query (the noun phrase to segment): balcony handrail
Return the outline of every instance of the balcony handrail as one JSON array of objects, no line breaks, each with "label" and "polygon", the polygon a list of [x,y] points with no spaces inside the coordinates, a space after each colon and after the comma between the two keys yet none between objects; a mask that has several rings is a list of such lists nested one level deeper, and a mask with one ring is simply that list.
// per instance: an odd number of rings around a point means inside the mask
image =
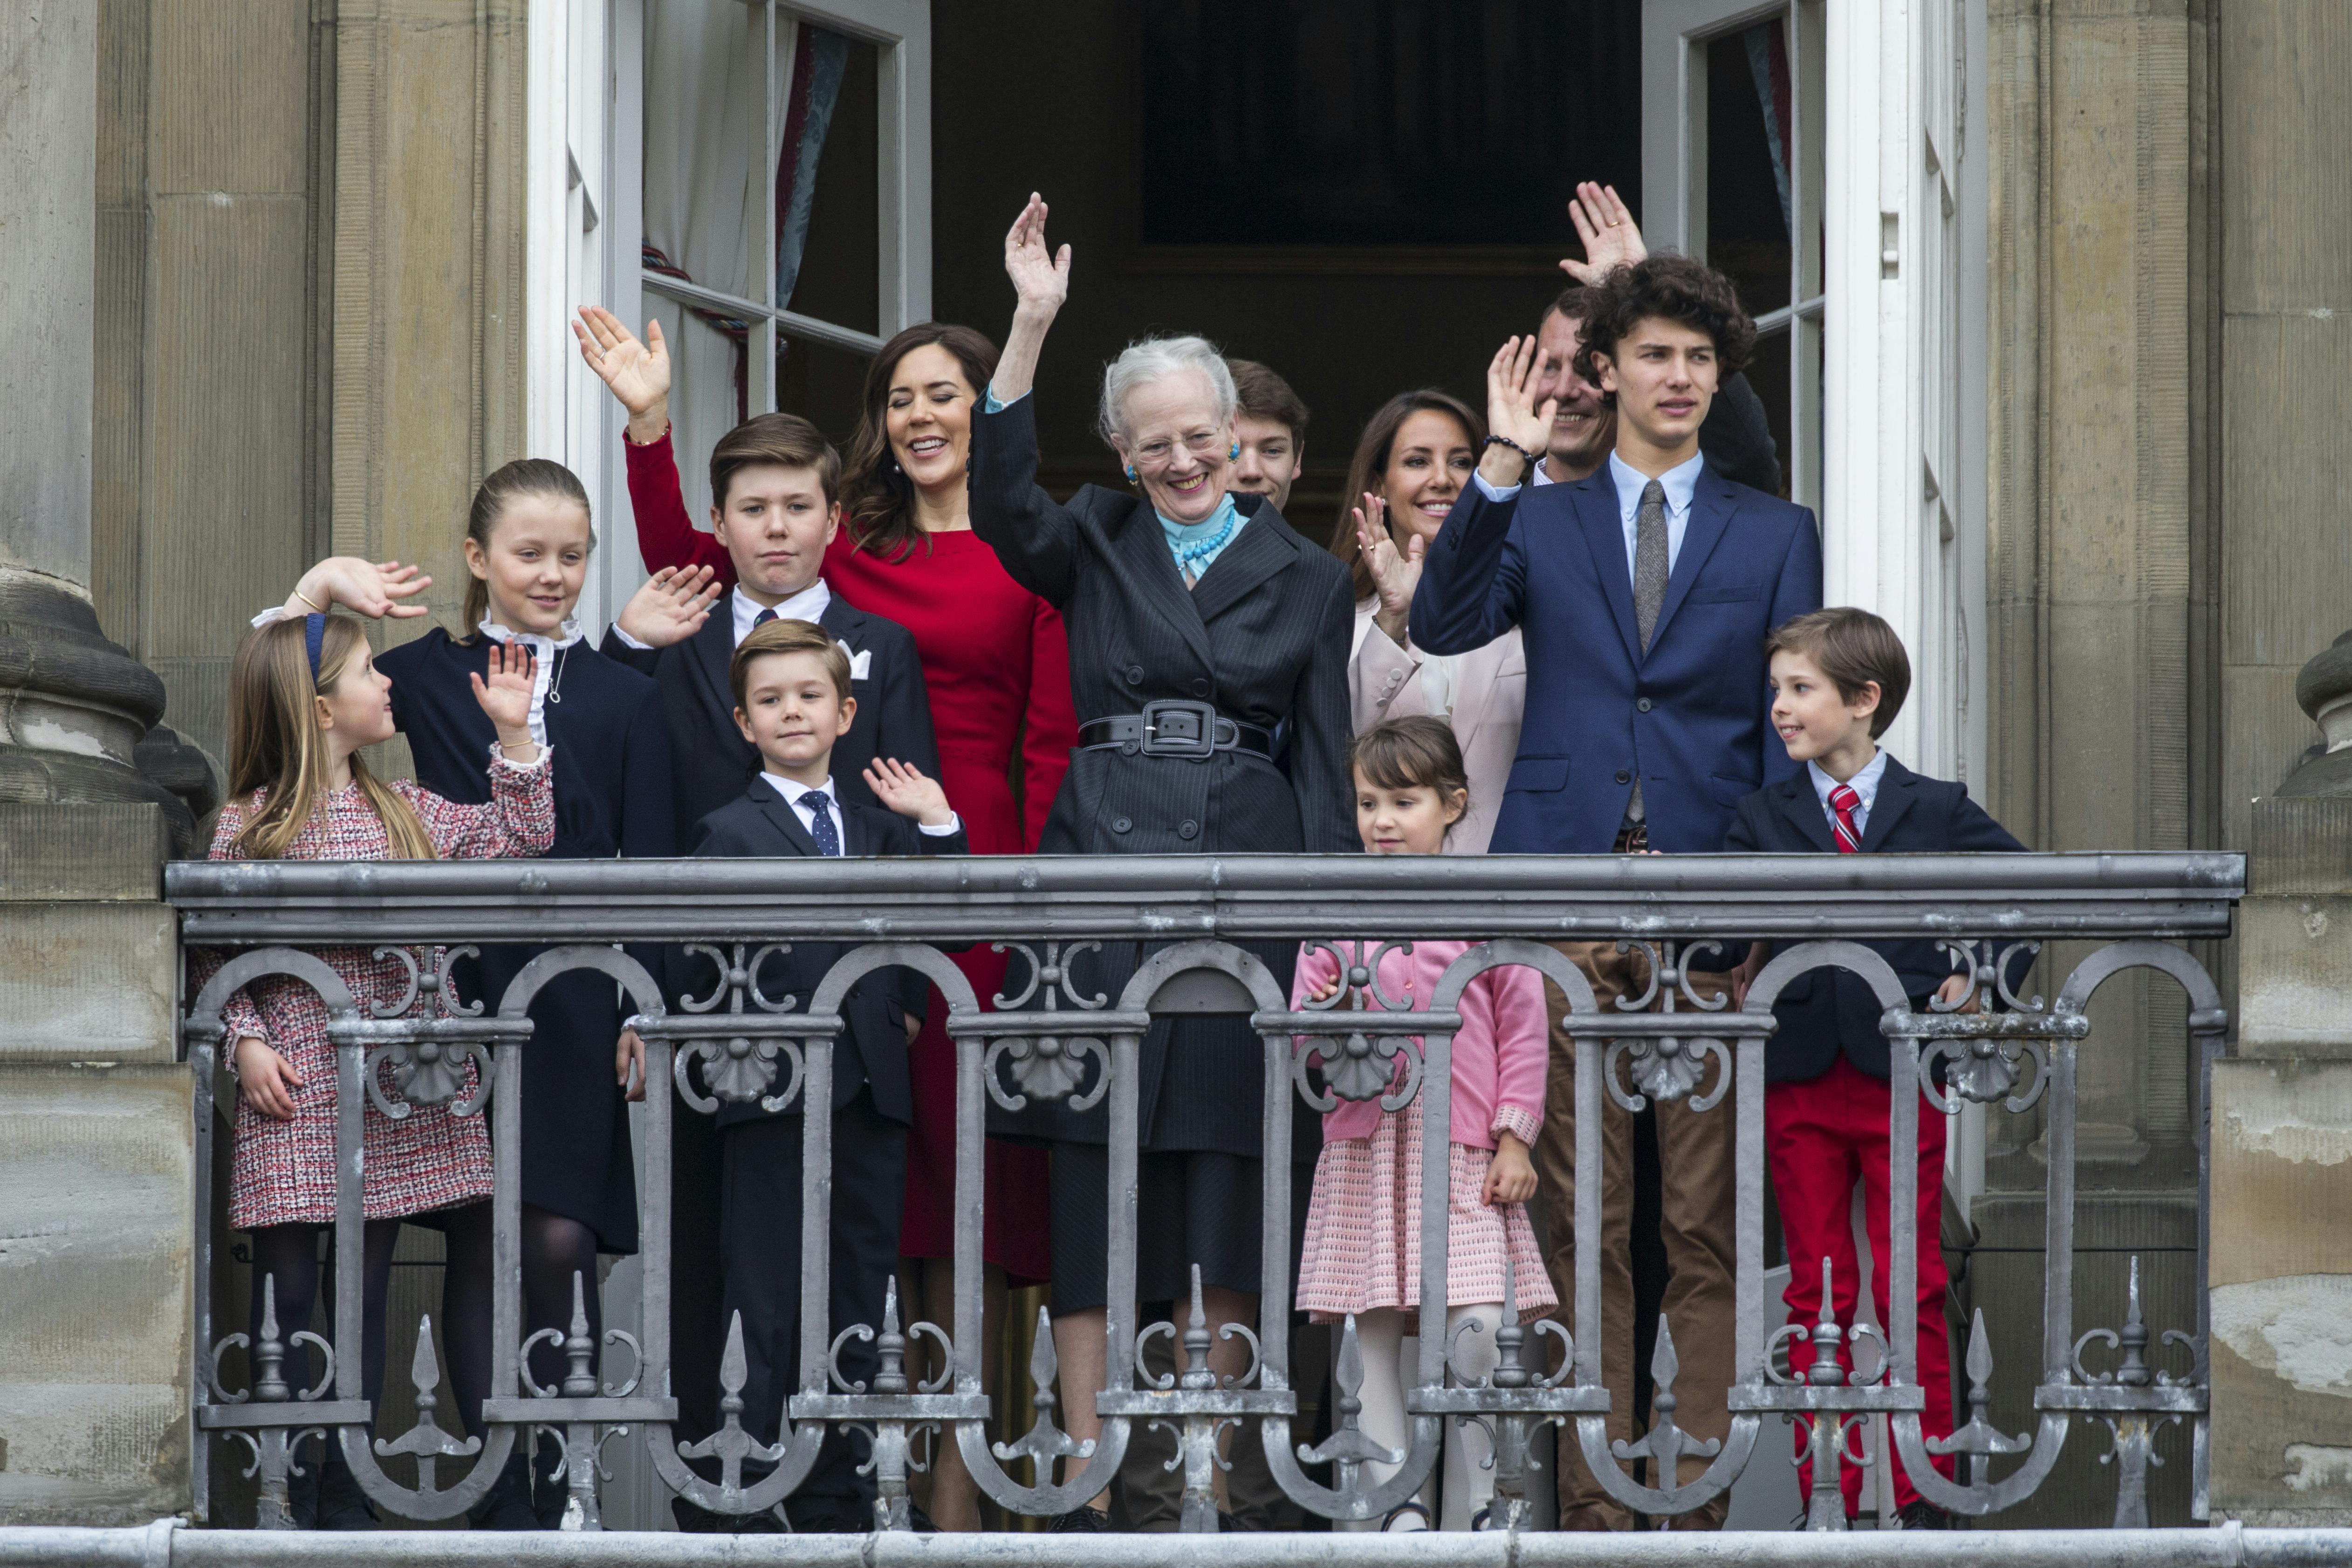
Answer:
[{"label": "balcony handrail", "polygon": [[165,867],[165,897],[181,911],[184,940],[200,945],[512,938],[525,919],[535,940],[837,939],[956,942],[1011,937],[1144,939],[1293,937],[1338,932],[1406,931],[1423,938],[1657,939],[1731,934],[1763,938],[2000,936],[2005,938],[2223,937],[2246,884],[2243,855],[2192,852],[1975,854],[1374,857],[1360,855],[998,856],[930,859],[508,861],[451,862],[183,862]]}]

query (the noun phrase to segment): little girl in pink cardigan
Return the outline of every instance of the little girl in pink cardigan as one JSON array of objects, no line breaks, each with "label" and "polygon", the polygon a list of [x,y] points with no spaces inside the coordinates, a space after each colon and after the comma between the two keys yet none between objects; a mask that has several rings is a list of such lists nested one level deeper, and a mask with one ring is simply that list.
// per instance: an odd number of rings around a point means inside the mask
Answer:
[{"label": "little girl in pink cardigan", "polygon": [[[1540,976],[1521,967],[1489,968],[1464,989],[1452,1053],[1447,1275],[1449,1339],[1465,1322],[1479,1325],[1458,1338],[1457,1364],[1474,1378],[1493,1367],[1507,1255],[1520,1312],[1539,1313],[1556,1305],[1524,1206],[1537,1187],[1528,1151],[1542,1123],[1549,1022]],[[1384,1113],[1377,1100],[1342,1101],[1328,1113],[1303,1242],[1297,1306],[1329,1322],[1354,1314],[1365,1366],[1360,1422],[1368,1437],[1391,1449],[1407,1446],[1402,1394],[1413,1375],[1402,1353],[1420,1303],[1420,1135],[1427,1083],[1401,1112]],[[1450,727],[1432,717],[1385,720],[1359,735],[1350,751],[1360,833],[1368,852],[1435,854],[1468,803],[1462,758]],[[1441,1513],[1446,1529],[1483,1529],[1494,1486],[1486,1431],[1447,1423]],[[1425,1009],[1442,975],[1472,944],[1434,940],[1385,952],[1378,963],[1378,987],[1358,993],[1359,1009],[1380,1010],[1382,992],[1405,1010]],[[1301,947],[1293,1005],[1334,997],[1344,976],[1329,948]],[[1391,1511],[1384,1529],[1429,1529],[1429,1508],[1417,1500]],[[1397,1467],[1371,1464],[1376,1481],[1386,1479]]]}]

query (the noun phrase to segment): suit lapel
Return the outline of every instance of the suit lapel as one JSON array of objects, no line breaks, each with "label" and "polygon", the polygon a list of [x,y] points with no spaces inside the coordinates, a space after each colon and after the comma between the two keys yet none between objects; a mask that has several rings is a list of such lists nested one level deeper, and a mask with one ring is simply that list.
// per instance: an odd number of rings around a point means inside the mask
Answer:
[{"label": "suit lapel", "polygon": [[1862,851],[1870,852],[1881,850],[1886,838],[1913,804],[1918,777],[1889,755],[1864,831]]},{"label": "suit lapel", "polygon": [[819,858],[820,852],[795,809],[785,801],[782,794],[763,779],[753,780],[751,788],[753,798],[766,818],[792,845],[794,852],[803,857]]},{"label": "suit lapel", "polygon": [[1663,639],[1675,614],[1690,591],[1696,579],[1725,533],[1737,505],[1734,489],[1703,466],[1698,479],[1681,550],[1676,559],[1650,644],[1654,649]]},{"label": "suit lapel", "polygon": [[1785,818],[1791,821],[1812,847],[1820,852],[1839,852],[1828,817],[1813,788],[1810,768],[1775,787],[1776,802]]},{"label": "suit lapel", "polygon": [[[704,624],[688,641],[688,651],[718,711],[723,716],[731,715],[734,706],[729,673],[734,645],[732,604],[723,598],[714,608]],[[740,741],[730,722],[726,728]]]},{"label": "suit lapel", "polygon": [[1630,659],[1638,668],[1642,654],[1630,570],[1623,541],[1623,530],[1615,488],[1604,468],[1569,487],[1571,508],[1591,556],[1598,578]]},{"label": "suit lapel", "polygon": [[1190,591],[1195,612],[1204,625],[1269,578],[1288,567],[1299,555],[1296,537],[1270,505],[1262,503]]},{"label": "suit lapel", "polygon": [[1179,572],[1156,515],[1148,503],[1135,498],[1113,542],[1121,558],[1122,571],[1139,593],[1175,631],[1204,668],[1215,667],[1202,618]]}]

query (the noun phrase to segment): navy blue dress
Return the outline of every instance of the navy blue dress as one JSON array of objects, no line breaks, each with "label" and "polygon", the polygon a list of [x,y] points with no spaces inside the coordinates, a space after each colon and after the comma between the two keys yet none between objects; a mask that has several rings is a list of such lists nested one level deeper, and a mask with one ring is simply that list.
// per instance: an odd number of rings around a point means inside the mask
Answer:
[{"label": "navy blue dress", "polygon": [[[603,976],[576,971],[542,988],[530,1010],[537,1029],[523,1055],[522,1201],[589,1225],[604,1253],[634,1253],[639,1245],[635,1186],[625,1103],[614,1072],[614,1047],[625,1014],[618,988]],[[553,755],[556,832],[551,858],[667,857],[676,853],[669,746],[656,681],[599,653],[585,639],[556,653],[543,714]],[[455,801],[488,800],[487,759],[496,731],[472,695],[468,674],[486,669],[487,644],[457,643],[439,627],[383,654],[375,665],[391,678],[394,722],[410,742],[418,782]],[[480,961],[457,970],[461,993],[495,1009],[507,986],[543,946],[486,946]]]}]

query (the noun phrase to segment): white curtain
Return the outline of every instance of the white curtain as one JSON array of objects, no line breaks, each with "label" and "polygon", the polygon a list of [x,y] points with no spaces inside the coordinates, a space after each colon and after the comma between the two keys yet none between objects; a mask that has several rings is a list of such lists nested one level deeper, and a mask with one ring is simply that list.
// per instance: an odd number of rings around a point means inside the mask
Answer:
[{"label": "white curtain", "polygon": [[[778,16],[775,70],[763,69],[760,46],[767,26],[762,8],[729,0],[646,0],[644,42],[643,220],[646,244],[697,283],[741,298],[761,298],[757,264],[762,226],[772,222],[770,185],[778,148],[756,153],[770,124],[781,138],[798,32],[790,16]],[[661,322],[671,349],[673,440],[689,516],[704,524],[710,503],[704,467],[712,443],[738,422],[738,345],[724,329],[647,289],[647,308]],[[764,99],[772,89],[779,96],[772,115]]]}]

